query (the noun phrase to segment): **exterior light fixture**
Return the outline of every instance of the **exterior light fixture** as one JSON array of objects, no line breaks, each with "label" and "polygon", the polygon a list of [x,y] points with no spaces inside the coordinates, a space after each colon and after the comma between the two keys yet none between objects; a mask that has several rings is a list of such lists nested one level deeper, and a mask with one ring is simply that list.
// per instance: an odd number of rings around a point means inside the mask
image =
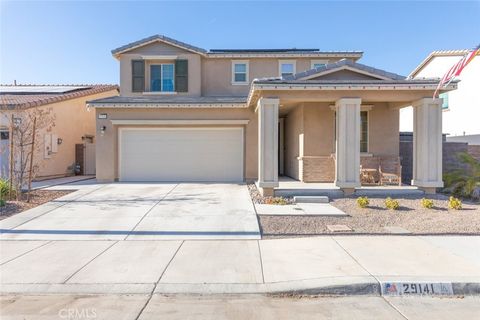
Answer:
[{"label": "exterior light fixture", "polygon": [[57,140],[57,144],[60,145],[63,143],[63,139],[62,138],[58,138]]},{"label": "exterior light fixture", "polygon": [[104,136],[106,130],[106,126],[101,126],[100,128],[100,132],[101,136]]},{"label": "exterior light fixture", "polygon": [[21,126],[22,120],[22,118],[13,118],[13,121],[14,125],[18,127],[20,124]]}]

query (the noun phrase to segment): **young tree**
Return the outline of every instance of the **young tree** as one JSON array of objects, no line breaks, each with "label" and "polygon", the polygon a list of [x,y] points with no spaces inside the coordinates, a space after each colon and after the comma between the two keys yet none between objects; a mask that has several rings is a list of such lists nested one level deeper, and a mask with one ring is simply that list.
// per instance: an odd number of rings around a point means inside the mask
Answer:
[{"label": "young tree", "polygon": [[42,138],[45,134],[50,132],[55,125],[55,116],[51,108],[34,107],[26,110],[16,110],[12,113],[13,117],[10,118],[12,130],[11,142],[13,145],[12,161],[10,164],[13,175],[10,178],[16,191],[17,201],[21,196],[21,191],[25,189],[30,190],[30,181],[35,178],[44,160],[43,152],[44,146]]}]

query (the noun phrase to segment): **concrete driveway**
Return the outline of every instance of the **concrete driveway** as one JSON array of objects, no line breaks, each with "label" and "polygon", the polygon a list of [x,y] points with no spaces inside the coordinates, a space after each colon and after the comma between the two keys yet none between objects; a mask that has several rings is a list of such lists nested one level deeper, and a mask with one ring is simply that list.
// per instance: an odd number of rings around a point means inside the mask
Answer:
[{"label": "concrete driveway", "polygon": [[46,204],[1,221],[2,239],[35,240],[89,240],[93,239],[114,240],[223,239],[260,239],[260,233],[255,211],[246,184],[186,183],[125,183],[103,184],[89,183],[77,186],[58,186],[53,188],[60,189],[76,188],[80,190]]}]

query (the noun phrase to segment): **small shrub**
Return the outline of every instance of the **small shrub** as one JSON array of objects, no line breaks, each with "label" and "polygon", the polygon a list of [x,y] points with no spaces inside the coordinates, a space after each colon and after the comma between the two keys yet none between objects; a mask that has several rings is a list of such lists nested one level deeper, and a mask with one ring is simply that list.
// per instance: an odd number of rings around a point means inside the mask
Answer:
[{"label": "small shrub", "polygon": [[385,205],[387,209],[393,210],[397,210],[399,208],[399,204],[398,200],[392,199],[391,197],[387,197],[385,200]]},{"label": "small shrub", "polygon": [[[15,197],[15,190],[13,188],[12,189],[10,188],[10,183],[9,183],[9,180],[6,180],[6,179],[0,179],[0,199],[7,199],[9,197],[10,193],[11,193],[12,197]],[[10,189],[12,192],[10,192]]]},{"label": "small shrub", "polygon": [[6,201],[4,199],[0,199],[0,207],[2,207],[6,205]]},{"label": "small shrub", "polygon": [[278,205],[287,205],[288,203],[288,201],[282,197],[270,197],[265,200],[266,205],[267,204]]},{"label": "small shrub", "polygon": [[364,196],[366,197],[358,197],[356,201],[358,206],[361,208],[365,208],[369,205],[369,201],[368,197]]},{"label": "small shrub", "polygon": [[462,209],[462,202],[458,198],[451,196],[450,197],[448,203],[448,207],[449,209],[458,210]]},{"label": "small shrub", "polygon": [[429,209],[433,208],[434,204],[433,200],[424,198],[422,198],[421,201],[421,206],[424,208]]}]

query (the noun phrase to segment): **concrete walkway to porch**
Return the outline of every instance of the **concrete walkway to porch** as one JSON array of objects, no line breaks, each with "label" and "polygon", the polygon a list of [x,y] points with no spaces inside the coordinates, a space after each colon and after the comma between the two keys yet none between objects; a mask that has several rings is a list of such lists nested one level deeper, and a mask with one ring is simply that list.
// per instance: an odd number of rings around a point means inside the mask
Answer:
[{"label": "concrete walkway to porch", "polygon": [[[290,197],[295,196],[327,196],[333,198],[344,196],[343,191],[333,183],[307,183],[296,180],[286,176],[281,176],[279,179],[279,187],[275,188],[275,195],[278,196]],[[397,196],[424,195],[423,191],[414,186],[406,185],[401,186],[364,186],[355,189],[355,196]]]},{"label": "concrete walkway to porch", "polygon": [[446,288],[445,294],[480,294],[480,236],[322,236],[318,237],[259,240],[209,240],[205,241],[185,240],[160,241],[131,239],[115,241],[109,240],[69,241],[30,241],[0,240],[0,293],[5,294],[69,293],[78,294],[104,294],[119,293],[123,294],[216,293],[283,293],[369,295],[389,295],[388,284],[394,283],[402,289],[404,283],[430,283],[434,286]]}]

